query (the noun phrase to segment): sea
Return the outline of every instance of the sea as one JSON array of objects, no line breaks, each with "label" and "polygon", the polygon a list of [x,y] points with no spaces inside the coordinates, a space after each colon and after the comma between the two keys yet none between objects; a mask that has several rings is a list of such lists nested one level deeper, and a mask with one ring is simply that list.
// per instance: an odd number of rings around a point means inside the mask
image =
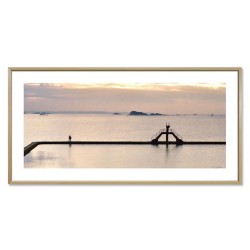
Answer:
[{"label": "sea", "polygon": [[[50,114],[46,115],[32,114],[24,114],[24,147],[35,141],[67,141],[70,134],[72,141],[151,141],[152,137],[161,129],[165,128],[168,122],[171,128],[185,141],[226,141],[226,115],[193,115],[141,116],[102,114]],[[226,168],[226,145],[182,145],[178,146],[174,145],[114,145],[81,145],[53,145],[39,145],[24,157],[24,167],[29,168]],[[171,134],[168,140],[175,141]],[[160,140],[165,140],[164,134]]]}]

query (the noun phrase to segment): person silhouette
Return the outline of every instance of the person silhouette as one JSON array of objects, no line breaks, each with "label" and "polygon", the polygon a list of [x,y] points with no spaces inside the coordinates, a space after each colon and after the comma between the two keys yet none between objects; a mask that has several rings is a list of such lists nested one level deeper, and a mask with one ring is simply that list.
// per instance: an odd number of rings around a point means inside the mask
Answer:
[{"label": "person silhouette", "polygon": [[70,134],[69,136],[68,139],[69,137],[69,141],[70,143],[72,138]]}]

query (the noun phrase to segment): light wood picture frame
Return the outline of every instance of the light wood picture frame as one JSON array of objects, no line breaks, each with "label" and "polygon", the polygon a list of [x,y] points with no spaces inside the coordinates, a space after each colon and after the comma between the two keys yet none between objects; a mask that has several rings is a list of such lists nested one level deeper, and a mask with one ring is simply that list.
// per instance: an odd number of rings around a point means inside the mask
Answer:
[{"label": "light wood picture frame", "polygon": [[9,75],[9,133],[9,157],[8,184],[136,184],[242,184],[242,67],[194,67],[122,68],[112,67],[108,68],[54,67],[10,67],[8,71]]}]

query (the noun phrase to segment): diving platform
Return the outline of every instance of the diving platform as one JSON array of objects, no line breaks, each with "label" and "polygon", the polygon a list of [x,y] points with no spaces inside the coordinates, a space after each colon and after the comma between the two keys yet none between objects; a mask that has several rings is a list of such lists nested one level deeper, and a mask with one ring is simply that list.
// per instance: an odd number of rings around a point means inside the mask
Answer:
[{"label": "diving platform", "polygon": [[170,123],[166,124],[166,129],[162,129],[157,132],[151,139],[151,143],[156,145],[159,144],[159,140],[162,135],[166,135],[166,144],[169,144],[169,135],[171,135],[175,138],[176,142],[175,144],[178,145],[182,145],[183,143],[182,137],[177,134],[173,129],[170,129],[170,124],[168,124]]}]

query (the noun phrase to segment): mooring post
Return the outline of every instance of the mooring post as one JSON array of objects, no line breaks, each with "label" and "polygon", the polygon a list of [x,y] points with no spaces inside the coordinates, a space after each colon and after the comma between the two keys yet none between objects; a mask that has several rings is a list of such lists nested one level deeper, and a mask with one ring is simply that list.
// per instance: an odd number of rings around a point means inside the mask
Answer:
[{"label": "mooring post", "polygon": [[168,137],[170,125],[168,124],[166,124],[166,143],[168,146]]}]

